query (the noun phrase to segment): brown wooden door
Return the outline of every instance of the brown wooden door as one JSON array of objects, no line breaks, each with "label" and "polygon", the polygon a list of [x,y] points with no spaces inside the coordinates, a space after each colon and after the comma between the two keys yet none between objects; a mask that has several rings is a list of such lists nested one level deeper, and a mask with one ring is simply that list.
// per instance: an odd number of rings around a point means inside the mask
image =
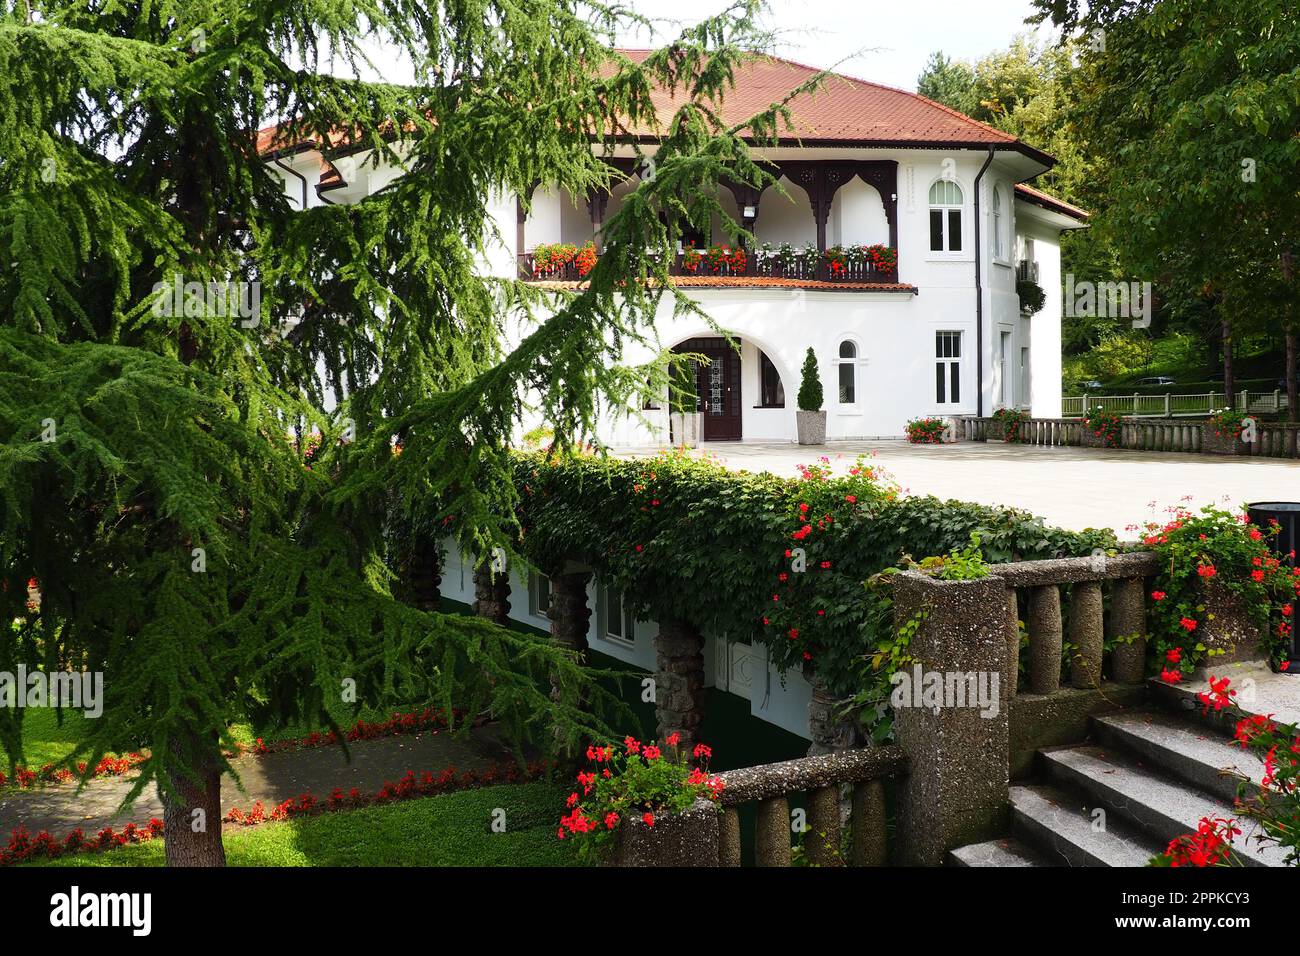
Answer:
[{"label": "brown wooden door", "polygon": [[698,338],[689,340],[678,347],[679,351],[703,354],[711,360],[711,364],[698,366],[696,386],[703,423],[701,438],[705,441],[738,441],[742,439],[741,368],[740,356],[723,338]]}]

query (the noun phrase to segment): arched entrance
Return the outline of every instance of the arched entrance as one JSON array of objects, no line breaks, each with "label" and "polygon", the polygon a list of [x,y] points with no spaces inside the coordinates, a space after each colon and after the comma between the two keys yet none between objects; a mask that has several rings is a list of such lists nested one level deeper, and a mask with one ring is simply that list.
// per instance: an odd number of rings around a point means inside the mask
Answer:
[{"label": "arched entrance", "polygon": [[721,337],[695,337],[684,341],[674,347],[673,352],[701,354],[710,360],[708,364],[697,363],[695,379],[698,409],[702,416],[701,437],[703,441],[739,441],[742,437],[741,358],[731,343]]}]

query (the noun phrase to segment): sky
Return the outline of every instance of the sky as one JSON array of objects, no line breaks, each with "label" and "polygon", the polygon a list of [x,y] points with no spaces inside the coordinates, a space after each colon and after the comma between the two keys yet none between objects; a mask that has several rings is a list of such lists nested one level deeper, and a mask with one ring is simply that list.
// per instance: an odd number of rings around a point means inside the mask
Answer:
[{"label": "sky", "polygon": [[[914,92],[917,79],[931,53],[939,49],[953,59],[975,60],[1007,46],[1018,32],[1035,32],[1042,41],[1053,41],[1056,33],[1049,27],[1034,28],[1024,22],[1033,10],[1028,0],[842,0],[769,0],[769,11],[763,24],[777,36],[775,53],[799,62]],[[728,6],[727,0],[623,0],[624,4],[655,23],[658,36],[641,31],[620,37],[620,44],[630,47],[658,46],[675,36],[682,25],[720,12]],[[412,72],[407,63],[393,52],[367,43],[375,71],[362,69],[363,76],[399,83],[410,82]],[[344,75],[352,72],[340,63],[326,64],[325,69]]]},{"label": "sky", "polygon": [[[908,90],[916,89],[916,80],[932,51],[941,50],[952,58],[973,60],[1008,45],[1016,33],[1034,31],[1044,40],[1055,38],[1050,28],[1035,28],[1023,22],[1032,11],[1030,0],[856,0],[769,0],[770,12],[765,24],[778,34],[776,53],[818,68],[832,68],[849,75]],[[626,0],[643,17],[689,23],[724,9],[727,0]],[[643,34],[622,38],[626,46],[652,46],[654,38]],[[660,24],[660,41],[676,32],[669,23]]]}]

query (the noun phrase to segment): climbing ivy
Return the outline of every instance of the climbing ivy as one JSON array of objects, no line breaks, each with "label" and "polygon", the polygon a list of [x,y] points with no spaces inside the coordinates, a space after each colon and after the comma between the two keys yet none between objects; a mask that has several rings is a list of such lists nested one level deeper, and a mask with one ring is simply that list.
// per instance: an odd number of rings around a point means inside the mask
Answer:
[{"label": "climbing ivy", "polygon": [[583,562],[623,592],[628,605],[644,620],[685,620],[718,637],[764,644],[778,668],[808,667],[838,696],[851,696],[861,689],[860,662],[883,646],[892,628],[892,617],[873,613],[862,582],[912,556],[960,554],[962,565],[1085,554],[1117,543],[1110,530],[1077,532],[1047,527],[1041,520],[1021,510],[901,495],[885,471],[865,458],[833,466],[827,458],[803,469],[799,479],[729,471],[710,458],[676,451],[636,460],[613,460],[594,456],[530,454],[516,457],[521,555],[544,570],[571,560]]}]

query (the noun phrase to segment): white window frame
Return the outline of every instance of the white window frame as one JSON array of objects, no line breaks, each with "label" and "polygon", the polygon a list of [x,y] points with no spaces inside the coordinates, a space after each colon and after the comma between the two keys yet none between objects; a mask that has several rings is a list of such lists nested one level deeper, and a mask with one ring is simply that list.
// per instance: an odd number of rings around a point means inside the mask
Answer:
[{"label": "white window frame", "polygon": [[[530,571],[528,582],[529,615],[538,619],[549,621],[548,611],[552,593],[549,576],[537,571]],[[546,607],[542,607],[542,580],[546,581]]]},{"label": "white window frame", "polygon": [[991,230],[993,241],[992,255],[995,260],[1002,263],[1006,263],[1006,245],[1004,241],[1004,228],[1002,208],[1002,194],[1000,186],[993,184],[990,204],[992,221]]},{"label": "white window frame", "polygon": [[[598,590],[597,631],[598,639],[621,646],[630,647],[636,644],[635,628],[636,618],[628,606],[621,592],[608,583],[600,582]],[[618,594],[621,622],[624,633],[620,635],[611,632],[609,628],[611,593]]]},{"label": "white window frame", "polygon": [[996,363],[998,392],[997,405],[1001,407],[1015,407],[1014,385],[1009,374],[1009,357],[1007,353],[1015,348],[1014,330],[1001,325],[998,329]]},{"label": "white window frame", "polygon": [[1020,407],[1032,407],[1031,397],[1032,393],[1032,359],[1029,345],[1021,345],[1019,352],[1021,365],[1020,369],[1019,384],[1020,393],[1019,401]]},{"label": "white window frame", "polygon": [[[866,363],[861,344],[854,336],[846,335],[837,338],[834,363],[835,370],[834,379],[835,394],[837,406],[843,409],[860,410],[863,401],[862,388],[864,378],[859,371]],[[853,394],[854,398],[852,402],[844,402],[840,400],[840,368],[845,365],[852,367],[853,379]],[[852,358],[841,357],[840,351],[846,343],[853,346],[854,354]]]},{"label": "white window frame", "polygon": [[[940,177],[932,181],[927,189],[927,208],[925,224],[926,245],[929,259],[971,259],[967,237],[967,222],[969,218],[966,206],[967,202],[967,190],[957,178]],[[936,210],[940,210],[944,213],[941,218],[942,230],[942,249],[935,249],[931,247],[930,226],[931,213]],[[959,201],[955,202],[949,201],[937,202],[933,200],[932,194],[935,186],[941,183],[949,184],[959,193]],[[952,249],[951,217],[950,212],[954,210],[959,212],[958,239],[962,248],[956,250]]]},{"label": "white window frame", "polygon": [[[968,378],[965,367],[965,335],[963,330],[938,328],[935,332],[934,346],[935,352],[934,360],[936,366],[944,365],[945,402],[934,401],[934,408],[950,411],[962,405],[961,392],[965,391]],[[940,335],[955,336],[958,354],[954,357],[939,355],[939,339]],[[956,366],[959,380],[959,394],[956,400],[952,399],[951,380],[951,366]]]}]

